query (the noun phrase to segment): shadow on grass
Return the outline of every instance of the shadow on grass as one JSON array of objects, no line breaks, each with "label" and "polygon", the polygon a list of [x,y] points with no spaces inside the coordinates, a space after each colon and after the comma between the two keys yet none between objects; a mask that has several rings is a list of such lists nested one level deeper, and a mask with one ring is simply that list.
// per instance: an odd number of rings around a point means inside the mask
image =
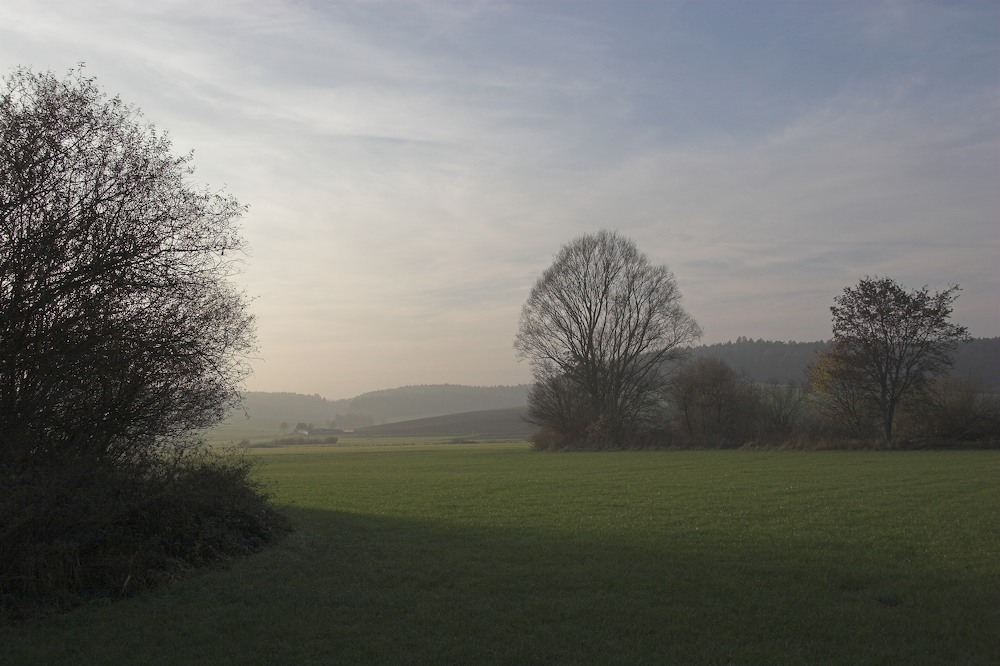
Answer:
[{"label": "shadow on grass", "polygon": [[873,558],[866,553],[802,543],[726,542],[727,534],[677,533],[671,543],[656,543],[641,534],[612,538],[601,532],[550,531],[479,527],[287,507],[298,531],[258,556],[235,562],[229,569],[196,576],[154,595],[0,631],[13,664],[56,661],[152,663],[436,663],[624,663],[992,663],[1000,656],[996,631],[1000,598],[995,581],[975,572],[931,571]]}]

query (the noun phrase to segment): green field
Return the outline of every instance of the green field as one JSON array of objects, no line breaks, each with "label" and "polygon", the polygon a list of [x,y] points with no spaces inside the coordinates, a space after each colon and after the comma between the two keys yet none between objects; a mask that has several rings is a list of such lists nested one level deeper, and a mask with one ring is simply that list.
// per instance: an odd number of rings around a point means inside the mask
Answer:
[{"label": "green field", "polygon": [[782,452],[708,451],[547,454],[530,452],[526,444],[436,444],[424,441],[354,442],[348,446],[259,450],[260,471],[296,523],[297,531],[266,551],[218,570],[194,574],[150,595],[0,628],[0,660],[12,664],[134,664],[579,663],[1000,664],[1000,452]]}]

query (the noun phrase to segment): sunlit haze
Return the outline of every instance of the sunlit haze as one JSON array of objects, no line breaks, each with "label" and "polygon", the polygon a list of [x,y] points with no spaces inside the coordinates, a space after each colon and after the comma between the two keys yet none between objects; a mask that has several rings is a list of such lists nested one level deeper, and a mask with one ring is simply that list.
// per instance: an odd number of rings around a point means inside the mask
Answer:
[{"label": "sunlit haze", "polygon": [[102,88],[141,108],[147,120],[168,131],[178,154],[194,150],[197,181],[226,190],[251,207],[242,222],[249,249],[239,282],[253,299],[261,351],[247,388],[346,398],[371,390],[414,384],[512,384],[530,381],[529,365],[517,362],[512,346],[519,313],[532,285],[564,243],[585,232],[619,229],[656,263],[669,265],[708,343],[746,337],[803,341],[829,338],[832,298],[865,275],[886,275],[909,287],[962,285],[953,319],[978,337],[1000,336],[1000,2],[499,2],[105,1],[3,0],[0,4],[0,72],[19,65],[62,73],[81,62]]}]

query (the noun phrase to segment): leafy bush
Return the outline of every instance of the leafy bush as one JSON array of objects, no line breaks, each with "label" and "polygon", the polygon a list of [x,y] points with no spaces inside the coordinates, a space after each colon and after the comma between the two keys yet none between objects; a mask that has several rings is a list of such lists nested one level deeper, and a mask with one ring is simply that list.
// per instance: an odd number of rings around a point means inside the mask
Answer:
[{"label": "leafy bush", "polygon": [[167,136],[142,121],[138,110],[107,94],[77,68],[63,78],[19,68],[0,81],[0,363],[0,612],[6,613],[41,605],[65,605],[87,597],[128,595],[184,568],[254,551],[284,528],[284,520],[266,504],[266,492],[253,480],[248,459],[208,453],[190,434],[214,425],[237,403],[257,343],[247,297],[229,281],[241,263],[234,258],[244,247],[237,224],[245,208],[232,197],[193,182],[191,156],[174,156]]},{"label": "leafy bush", "polygon": [[69,464],[7,468],[0,472],[0,610],[14,616],[42,607],[66,607],[86,599],[123,597],[151,587],[193,566],[203,565],[254,552],[288,528],[287,520],[268,505],[266,490],[252,477],[252,460],[235,454],[219,454],[202,449],[182,448],[133,462],[126,465],[76,460]]}]

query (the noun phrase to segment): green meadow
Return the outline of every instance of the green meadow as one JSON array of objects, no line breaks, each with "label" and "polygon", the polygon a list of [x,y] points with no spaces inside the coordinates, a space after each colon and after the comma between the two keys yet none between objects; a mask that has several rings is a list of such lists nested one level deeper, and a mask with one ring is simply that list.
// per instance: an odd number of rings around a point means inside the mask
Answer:
[{"label": "green meadow", "polygon": [[1000,664],[1000,451],[894,452],[683,451],[550,454],[532,452],[525,443],[462,444],[424,440],[356,441],[347,445],[253,450],[260,472],[297,530],[260,554],[208,572],[194,572],[148,595],[13,624],[0,629],[0,661],[11,664],[668,664]]}]

